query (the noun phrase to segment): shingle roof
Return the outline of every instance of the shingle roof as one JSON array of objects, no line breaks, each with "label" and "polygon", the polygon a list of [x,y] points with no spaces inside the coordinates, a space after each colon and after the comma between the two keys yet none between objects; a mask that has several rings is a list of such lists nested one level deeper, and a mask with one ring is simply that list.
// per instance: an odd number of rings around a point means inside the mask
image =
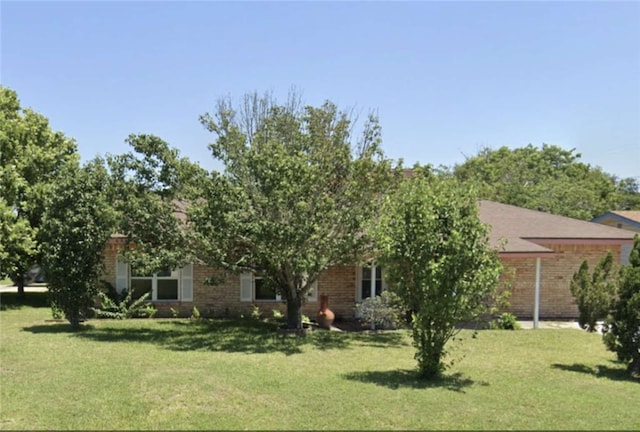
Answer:
[{"label": "shingle roof", "polygon": [[617,215],[629,220],[630,221],[640,223],[640,211],[612,211],[608,213],[611,213]]},{"label": "shingle roof", "polygon": [[593,219],[592,222],[606,224],[608,225],[607,221],[614,221],[618,223],[622,223],[630,225],[632,229],[636,230],[640,229],[640,211],[610,211]]},{"label": "shingle roof", "polygon": [[552,252],[551,250],[537,244],[549,240],[598,240],[632,240],[635,233],[631,231],[614,228],[594,223],[527,209],[485,200],[481,200],[479,206],[480,219],[485,223],[491,226],[490,241],[493,246],[499,247],[503,239],[507,241],[502,252],[527,253],[537,253]]}]

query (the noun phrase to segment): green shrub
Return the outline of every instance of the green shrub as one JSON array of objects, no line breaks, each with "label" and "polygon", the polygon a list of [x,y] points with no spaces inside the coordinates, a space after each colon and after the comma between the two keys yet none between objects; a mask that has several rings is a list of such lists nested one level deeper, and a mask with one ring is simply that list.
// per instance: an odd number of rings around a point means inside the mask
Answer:
[{"label": "green shrub", "polygon": [[198,320],[202,317],[201,316],[199,309],[195,306],[194,305],[192,312],[192,314],[190,318],[193,320]]},{"label": "green shrub", "polygon": [[253,305],[250,317],[254,320],[261,320],[262,316],[262,312],[258,306],[257,305]]},{"label": "green shrub", "polygon": [[588,264],[585,259],[579,269],[573,276],[570,285],[570,289],[572,294],[575,298],[579,311],[579,326],[589,332],[595,332],[597,329],[597,324],[598,320],[604,319],[609,311],[615,292],[615,276],[613,276],[613,270],[614,262],[612,253],[609,251],[607,255],[600,260],[594,269],[593,274],[590,274]]},{"label": "green shrub", "polygon": [[399,297],[394,293],[390,291],[383,291],[380,296],[370,297],[364,300],[356,305],[356,314],[362,322],[374,328],[396,328],[402,325],[404,313]]},{"label": "green shrub", "polygon": [[62,319],[65,317],[64,312],[55,302],[51,302],[51,304],[52,318],[58,320],[58,319]]},{"label": "green shrub", "polygon": [[284,319],[284,315],[283,314],[280,310],[276,309],[272,309],[272,318],[277,321]]},{"label": "green shrub", "polygon": [[142,296],[136,299],[133,296],[134,290],[125,290],[120,294],[109,282],[102,282],[107,291],[102,290],[97,293],[101,304],[99,308],[91,308],[95,313],[97,318],[120,319],[141,318],[150,318],[154,316],[157,311],[154,306],[146,301],[150,293],[146,293]]},{"label": "green shrub", "polygon": [[521,326],[516,317],[516,316],[511,313],[502,313],[498,318],[492,321],[490,325],[491,329],[512,330],[516,330],[521,328]]}]

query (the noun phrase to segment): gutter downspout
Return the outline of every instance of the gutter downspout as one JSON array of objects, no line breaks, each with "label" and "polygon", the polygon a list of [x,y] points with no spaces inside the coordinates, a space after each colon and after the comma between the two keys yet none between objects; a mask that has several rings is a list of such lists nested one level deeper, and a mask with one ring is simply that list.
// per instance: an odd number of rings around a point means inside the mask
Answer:
[{"label": "gutter downspout", "polygon": [[540,292],[541,270],[541,258],[537,256],[536,261],[536,276],[535,285],[534,308],[534,317],[533,328],[535,329],[539,328],[539,318],[540,296]]}]

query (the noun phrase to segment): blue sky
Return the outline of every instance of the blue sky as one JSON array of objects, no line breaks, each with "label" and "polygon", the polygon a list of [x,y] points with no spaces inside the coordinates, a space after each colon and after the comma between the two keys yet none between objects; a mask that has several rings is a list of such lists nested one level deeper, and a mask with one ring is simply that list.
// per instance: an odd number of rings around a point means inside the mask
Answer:
[{"label": "blue sky", "polygon": [[370,109],[377,110],[383,130],[385,152],[393,159],[447,166],[460,163],[483,147],[553,144],[582,153],[582,160],[620,177],[640,176],[640,2],[360,2],[16,2],[0,1],[0,83],[17,91],[22,104],[46,115],[54,128],[74,137],[85,160],[99,154],[127,152],[124,140],[129,133],[154,133],[209,170],[221,168],[211,158],[206,145],[215,138],[198,123],[198,115],[211,111],[220,96],[241,97],[245,92],[269,90],[283,98],[292,86],[300,90],[306,103],[316,105],[327,99],[361,113],[363,119]]}]

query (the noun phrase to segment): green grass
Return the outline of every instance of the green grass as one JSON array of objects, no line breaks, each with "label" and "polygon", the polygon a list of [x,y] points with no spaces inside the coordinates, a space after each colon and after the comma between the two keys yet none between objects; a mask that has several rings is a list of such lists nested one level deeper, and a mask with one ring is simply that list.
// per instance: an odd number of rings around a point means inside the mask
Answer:
[{"label": "green grass", "polygon": [[306,338],[276,336],[272,325],[250,321],[205,321],[171,320],[89,321],[81,332],[71,333],[66,323],[51,323],[45,294],[27,293],[30,305],[21,306],[12,294],[0,296],[0,429],[480,429],[640,429],[640,381],[627,378],[624,369],[604,347],[599,337],[576,330],[481,331],[475,340],[469,332],[462,332],[463,341],[454,348],[452,358],[457,360],[441,380],[429,383],[415,379],[413,349],[408,333],[400,331],[371,334],[317,332]]}]

